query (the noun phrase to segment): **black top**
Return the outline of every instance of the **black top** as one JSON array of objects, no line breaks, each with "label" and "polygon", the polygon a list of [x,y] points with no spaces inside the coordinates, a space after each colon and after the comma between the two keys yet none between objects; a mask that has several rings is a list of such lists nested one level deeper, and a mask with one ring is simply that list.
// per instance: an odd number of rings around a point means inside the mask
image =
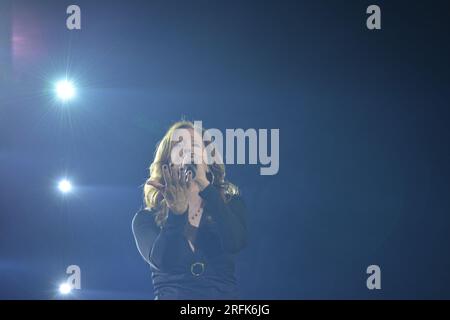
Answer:
[{"label": "black top", "polygon": [[[152,212],[147,210],[141,210],[134,216],[132,227],[137,246],[140,253],[150,265],[156,300],[165,299],[239,299],[235,274],[235,264],[234,257],[247,243],[246,214],[245,204],[240,196],[233,196],[227,203],[222,199],[219,189],[211,184],[198,194],[204,199],[204,208],[198,229],[188,222],[188,212],[181,215],[175,214],[169,210],[168,218],[161,228],[156,225]],[[195,252],[191,248],[188,239],[194,244]]]}]

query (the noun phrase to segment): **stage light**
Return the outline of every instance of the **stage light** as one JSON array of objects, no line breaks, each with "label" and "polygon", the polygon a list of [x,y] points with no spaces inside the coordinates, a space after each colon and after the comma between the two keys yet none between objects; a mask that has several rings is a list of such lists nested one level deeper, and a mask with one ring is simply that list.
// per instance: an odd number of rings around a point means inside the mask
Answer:
[{"label": "stage light", "polygon": [[58,186],[59,190],[63,193],[70,193],[68,192],[72,191],[72,185],[70,181],[66,179],[64,179],[60,181]]},{"label": "stage light", "polygon": [[64,102],[66,102],[70,100],[75,97],[75,95],[76,91],[74,86],[73,83],[67,80],[62,80],[57,83],[55,88],[57,97]]},{"label": "stage light", "polygon": [[61,294],[66,295],[70,293],[71,293],[72,289],[71,285],[67,283],[62,283],[59,287],[59,291]]}]

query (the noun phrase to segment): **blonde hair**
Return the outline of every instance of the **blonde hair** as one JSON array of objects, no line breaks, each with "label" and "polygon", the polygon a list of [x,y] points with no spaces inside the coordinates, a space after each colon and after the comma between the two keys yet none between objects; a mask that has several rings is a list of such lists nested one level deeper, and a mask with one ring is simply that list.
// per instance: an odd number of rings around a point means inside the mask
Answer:
[{"label": "blonde hair", "polygon": [[[157,145],[153,161],[149,167],[150,175],[147,181],[152,180],[164,184],[164,180],[162,174],[162,166],[165,164],[169,164],[172,148],[176,142],[171,140],[175,130],[180,129],[194,129],[194,124],[190,121],[183,120],[177,122],[170,126],[164,136]],[[161,227],[167,218],[168,212],[168,207],[160,191],[156,188],[146,183],[144,186],[144,201],[147,209],[153,212],[155,216],[155,221],[157,225]],[[225,180],[225,167],[223,163],[212,163],[214,164],[208,165],[209,169],[214,176],[213,185],[219,188],[224,201],[229,201],[234,196],[239,195],[239,190],[237,186]],[[207,145],[211,142],[205,141],[205,145]],[[202,136],[205,131],[203,129]]]}]

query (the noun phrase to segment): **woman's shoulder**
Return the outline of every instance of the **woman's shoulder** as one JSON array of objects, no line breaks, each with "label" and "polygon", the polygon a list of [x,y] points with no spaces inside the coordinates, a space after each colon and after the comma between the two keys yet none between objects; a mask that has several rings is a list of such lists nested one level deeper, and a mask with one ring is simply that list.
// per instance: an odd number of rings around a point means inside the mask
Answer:
[{"label": "woman's shoulder", "polygon": [[242,194],[235,194],[230,196],[225,200],[225,202],[227,207],[232,211],[239,216],[246,216],[247,214],[247,208],[246,203]]},{"label": "woman's shoulder", "polygon": [[241,193],[239,193],[235,194],[225,195],[225,200],[229,205],[233,205],[244,206],[245,208],[245,202],[244,198]]},{"label": "woman's shoulder", "polygon": [[138,219],[146,219],[146,218],[154,216],[155,211],[147,208],[140,208],[134,215],[134,216],[133,220]]}]

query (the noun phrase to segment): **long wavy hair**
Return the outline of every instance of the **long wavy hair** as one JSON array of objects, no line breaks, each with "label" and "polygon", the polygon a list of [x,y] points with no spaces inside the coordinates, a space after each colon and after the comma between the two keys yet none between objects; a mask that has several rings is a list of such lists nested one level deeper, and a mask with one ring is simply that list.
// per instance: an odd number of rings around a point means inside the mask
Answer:
[{"label": "long wavy hair", "polygon": [[[162,139],[158,142],[153,161],[149,167],[150,175],[146,182],[150,180],[164,184],[164,181],[162,173],[162,166],[165,164],[169,164],[172,149],[176,142],[171,140],[175,130],[180,129],[194,129],[194,124],[190,121],[183,120],[177,122],[170,126]],[[168,214],[168,207],[160,191],[154,187],[145,183],[144,188],[144,200],[146,209],[151,211],[154,215],[156,224],[160,227],[164,224]],[[224,201],[228,201],[234,196],[239,195],[239,191],[238,187],[225,179],[225,166],[221,163],[212,163],[214,164],[208,165],[209,169],[214,176],[213,185],[219,188]],[[204,141],[205,146],[209,145],[211,141]],[[205,131],[203,128],[202,137]]]}]

